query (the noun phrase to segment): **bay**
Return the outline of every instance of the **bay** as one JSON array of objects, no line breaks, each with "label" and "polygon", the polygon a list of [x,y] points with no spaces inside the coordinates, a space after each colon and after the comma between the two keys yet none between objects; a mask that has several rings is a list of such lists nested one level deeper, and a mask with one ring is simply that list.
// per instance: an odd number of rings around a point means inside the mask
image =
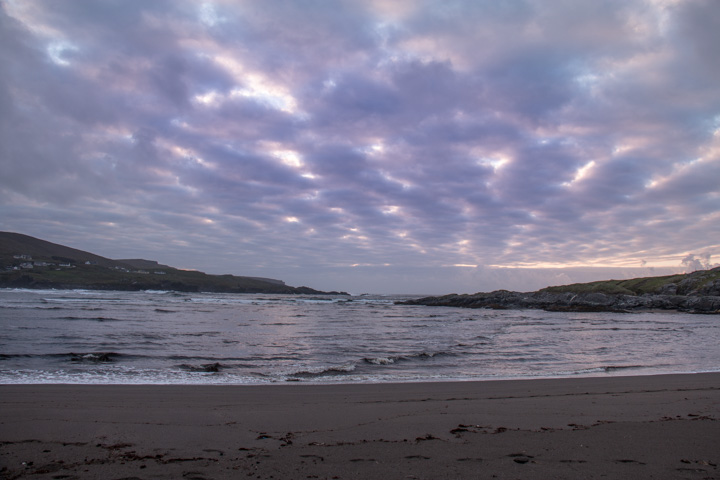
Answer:
[{"label": "bay", "polygon": [[68,290],[5,290],[0,290],[0,383],[177,384],[353,383],[404,382],[680,373],[720,371],[720,322],[717,316],[674,313],[581,313],[532,310],[479,310],[394,304],[412,296],[329,296],[186,293],[157,291],[123,292]]}]

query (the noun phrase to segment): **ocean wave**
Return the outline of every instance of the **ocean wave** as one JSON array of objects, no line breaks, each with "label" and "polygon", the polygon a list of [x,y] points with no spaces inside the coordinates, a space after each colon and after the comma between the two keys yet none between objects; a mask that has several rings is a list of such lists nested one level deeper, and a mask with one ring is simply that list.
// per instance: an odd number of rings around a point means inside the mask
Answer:
[{"label": "ocean wave", "polygon": [[642,365],[632,365],[622,366],[608,365],[610,366],[605,366],[601,367],[605,372],[609,372],[625,370],[630,369],[637,369],[644,368],[644,366]]},{"label": "ocean wave", "polygon": [[393,364],[406,357],[398,356],[392,356],[388,357],[363,358],[363,362],[374,365],[388,365]]},{"label": "ocean wave", "polygon": [[0,354],[0,360],[6,360],[18,358],[51,358],[68,359],[77,362],[87,361],[102,362],[109,362],[113,359],[121,355],[113,352],[94,352],[92,353],[55,353],[37,354],[29,353],[7,354]]},{"label": "ocean wave", "polygon": [[118,301],[110,298],[98,297],[91,298],[71,297],[60,297],[56,298],[46,298],[42,299],[43,303],[52,304],[59,303],[64,304],[87,303],[91,301],[98,303],[118,303]]},{"label": "ocean wave", "polygon": [[77,320],[96,321],[100,322],[115,321],[120,321],[122,320],[110,317],[89,317],[71,316],[59,317],[60,320],[69,320],[73,321]]},{"label": "ocean wave", "polygon": [[[7,290],[9,291],[19,293],[29,293],[42,295],[43,294],[53,294],[58,292],[62,292],[63,290],[48,289],[37,289],[15,288],[11,288]],[[65,292],[69,290],[64,290]]]},{"label": "ocean wave", "polygon": [[438,357],[447,356],[454,356],[454,354],[449,352],[440,351],[440,352],[429,353],[423,352],[416,355],[411,356],[413,357],[417,357],[421,359],[425,359]]},{"label": "ocean wave", "polygon": [[0,354],[0,360],[4,360],[19,359],[23,358],[28,359],[45,359],[50,360],[54,363],[58,361],[62,362],[67,361],[78,363],[117,363],[121,360],[151,360],[155,361],[163,358],[152,355],[132,354],[120,353],[112,351],[104,352],[76,352],[24,353]]},{"label": "ocean wave", "polygon": [[182,355],[170,355],[164,358],[171,360],[184,361],[188,360],[203,361],[208,361],[210,362],[222,360],[226,361],[229,360],[242,360],[242,358],[230,358],[206,357],[202,356]]},{"label": "ocean wave", "polygon": [[204,374],[178,369],[139,369],[132,367],[124,367],[115,365],[109,370],[64,371],[27,369],[8,370],[0,371],[0,384],[65,384],[88,385],[190,385],[269,384],[278,381],[268,378],[258,377],[254,375],[216,374]]},{"label": "ocean wave", "polygon": [[206,331],[204,332],[193,332],[177,334],[177,336],[184,337],[215,337],[221,335],[222,332],[216,331]]},{"label": "ocean wave", "polygon": [[373,298],[355,297],[351,298],[353,299],[340,300],[336,303],[341,303],[360,306],[364,305],[375,306],[393,306],[395,301],[381,298]]},{"label": "ocean wave", "polygon": [[186,301],[199,304],[207,304],[211,305],[218,304],[229,304],[252,305],[262,305],[271,303],[272,301],[267,299],[247,298],[238,298],[229,296],[227,297],[192,297]]},{"label": "ocean wave", "polygon": [[228,296],[215,296],[201,297],[195,296],[190,298],[189,301],[199,304],[244,305],[309,305],[316,304],[320,305],[352,303],[353,300],[342,297],[342,298],[330,296],[326,297],[292,297],[292,298],[280,296],[266,297],[246,297],[240,298],[236,296],[226,295]]},{"label": "ocean wave", "polygon": [[90,353],[69,353],[70,361],[74,362],[89,363],[111,363],[117,361],[121,354],[113,352],[92,352]]},{"label": "ocean wave", "polygon": [[183,364],[179,365],[180,369],[191,372],[206,373],[218,373],[226,367],[218,362],[214,363],[197,365]]},{"label": "ocean wave", "polygon": [[377,357],[366,357],[362,359],[362,362],[373,365],[388,365],[403,361],[411,361],[416,359],[425,360],[442,356],[451,356],[454,354],[442,351],[441,351],[439,352],[422,352],[414,354]]},{"label": "ocean wave", "polygon": [[337,301],[339,299],[327,297],[300,297],[293,299],[297,303],[332,303]]},{"label": "ocean wave", "polygon": [[604,373],[609,373],[627,370],[631,370],[647,368],[654,368],[659,366],[657,365],[601,365],[599,366],[591,367],[569,372],[557,372],[559,376],[568,375],[582,375]]},{"label": "ocean wave", "polygon": [[8,354],[0,353],[0,360],[9,360],[15,358],[31,358],[35,355],[27,354]]},{"label": "ocean wave", "polygon": [[318,367],[287,374],[287,377],[293,379],[309,379],[330,376],[348,375],[356,370],[356,364],[346,364],[346,365],[327,367]]}]

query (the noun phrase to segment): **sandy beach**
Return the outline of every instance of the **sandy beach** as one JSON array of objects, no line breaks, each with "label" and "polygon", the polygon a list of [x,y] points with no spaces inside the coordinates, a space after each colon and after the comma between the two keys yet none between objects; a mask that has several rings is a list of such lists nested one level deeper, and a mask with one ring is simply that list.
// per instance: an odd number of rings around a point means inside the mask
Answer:
[{"label": "sandy beach", "polygon": [[703,374],[504,381],[397,384],[230,386],[150,386],[0,385],[0,478],[67,479],[82,478],[126,479],[311,478],[327,479],[604,478],[720,478],[720,373]]}]

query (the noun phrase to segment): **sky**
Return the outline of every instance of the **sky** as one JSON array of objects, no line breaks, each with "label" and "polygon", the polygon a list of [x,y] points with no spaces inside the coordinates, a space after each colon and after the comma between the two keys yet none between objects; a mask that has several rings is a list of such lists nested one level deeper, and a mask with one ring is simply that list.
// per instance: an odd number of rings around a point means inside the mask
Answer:
[{"label": "sky", "polygon": [[711,267],[720,254],[720,8],[718,0],[436,0],[281,1],[109,0],[0,0],[0,230],[19,232],[112,258],[146,258],[177,267],[216,273],[280,278],[291,285],[362,293],[468,293],[498,289],[527,290],[571,282],[653,275]]}]

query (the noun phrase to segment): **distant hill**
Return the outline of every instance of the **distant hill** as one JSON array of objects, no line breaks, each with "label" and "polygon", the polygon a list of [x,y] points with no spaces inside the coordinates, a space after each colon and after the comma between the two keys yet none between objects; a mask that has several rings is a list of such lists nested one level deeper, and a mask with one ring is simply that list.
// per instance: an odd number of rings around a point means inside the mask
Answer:
[{"label": "distant hill", "polygon": [[75,263],[82,263],[89,262],[108,267],[121,265],[122,262],[113,260],[87,252],[17,233],[7,232],[0,232],[0,267],[16,264],[18,259],[12,257],[19,255],[28,255],[37,260],[52,261],[60,262],[65,261],[71,261]]},{"label": "distant hill", "polygon": [[230,275],[210,275],[202,272],[180,270],[151,260],[139,259],[115,260],[14,232],[0,232],[0,288],[75,288],[105,290],[164,290],[237,293],[320,294],[347,294],[343,292],[323,292],[307,287],[290,287],[281,280]]}]

